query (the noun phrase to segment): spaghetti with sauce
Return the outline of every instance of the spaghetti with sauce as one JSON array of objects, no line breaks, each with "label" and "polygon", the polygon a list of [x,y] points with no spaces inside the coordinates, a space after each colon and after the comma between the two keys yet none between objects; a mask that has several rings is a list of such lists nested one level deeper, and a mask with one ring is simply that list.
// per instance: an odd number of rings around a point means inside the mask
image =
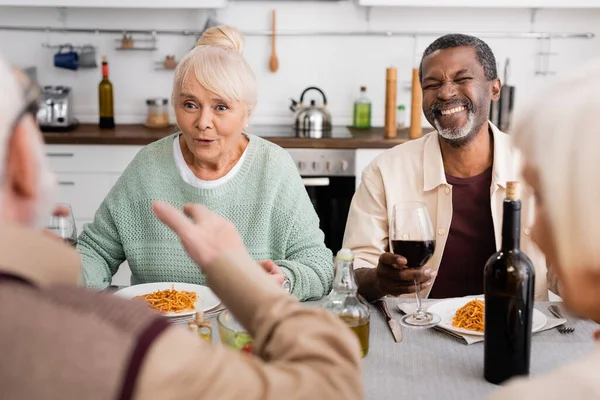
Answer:
[{"label": "spaghetti with sauce", "polygon": [[183,291],[175,290],[173,284],[171,289],[162,290],[158,290],[154,292],[134,297],[134,299],[140,299],[145,301],[149,306],[162,313],[177,313],[195,310],[195,304],[198,298],[197,293],[188,291]]},{"label": "spaghetti with sauce", "polygon": [[475,299],[470,301],[456,311],[455,315],[452,322],[452,326],[459,328],[480,332],[484,332],[484,302],[478,299]]}]

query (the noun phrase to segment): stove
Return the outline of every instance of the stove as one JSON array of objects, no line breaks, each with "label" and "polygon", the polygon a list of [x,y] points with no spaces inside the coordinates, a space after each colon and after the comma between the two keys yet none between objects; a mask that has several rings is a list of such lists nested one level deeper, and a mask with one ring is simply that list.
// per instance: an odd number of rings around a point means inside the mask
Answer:
[{"label": "stove", "polygon": [[[350,149],[304,148],[287,148],[286,150],[292,157],[300,174],[304,177],[334,177],[338,176],[355,177],[355,150]],[[294,127],[289,125],[253,125],[245,132],[266,138],[296,138],[296,133]],[[334,139],[345,139],[352,138],[352,134],[348,128],[344,126],[333,126],[331,133],[328,137]],[[298,140],[308,140],[299,137]],[[322,140],[320,139],[308,139],[311,140]]]},{"label": "stove", "polygon": [[[296,132],[294,127],[290,125],[252,125],[245,131],[248,133],[263,137],[278,137],[287,138],[296,137]],[[344,126],[333,126],[331,133],[326,138],[341,139],[347,139],[352,137],[350,130]],[[320,139],[312,139],[316,141]]]}]

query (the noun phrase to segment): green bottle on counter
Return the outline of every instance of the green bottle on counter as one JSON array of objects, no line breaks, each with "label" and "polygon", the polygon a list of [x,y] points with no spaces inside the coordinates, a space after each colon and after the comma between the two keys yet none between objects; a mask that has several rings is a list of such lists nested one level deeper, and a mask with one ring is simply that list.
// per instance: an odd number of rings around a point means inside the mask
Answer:
[{"label": "green bottle on counter", "polygon": [[105,55],[102,60],[102,79],[98,86],[99,102],[99,129],[115,129],[113,98],[113,86],[108,77],[108,63],[107,58]]},{"label": "green bottle on counter", "polygon": [[354,105],[353,123],[353,127],[359,129],[367,129],[371,128],[371,103],[370,99],[366,96],[366,87],[362,86],[360,89],[360,93],[359,97],[355,100]]}]

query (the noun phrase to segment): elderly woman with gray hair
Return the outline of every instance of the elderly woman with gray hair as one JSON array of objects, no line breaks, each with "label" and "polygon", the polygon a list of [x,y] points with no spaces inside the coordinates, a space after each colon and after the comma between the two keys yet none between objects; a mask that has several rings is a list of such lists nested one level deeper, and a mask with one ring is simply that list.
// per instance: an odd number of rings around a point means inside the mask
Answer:
[{"label": "elderly woman with gray hair", "polygon": [[153,216],[151,206],[154,201],[163,200],[180,209],[187,203],[200,203],[235,224],[250,254],[282,285],[301,300],[318,299],[329,292],[333,277],[332,253],[325,246],[318,218],[291,157],[285,150],[258,137],[244,133],[257,101],[256,78],[242,54],[243,38],[235,28],[220,26],[207,30],[199,40],[195,48],[181,60],[175,72],[172,100],[180,132],[151,144],[139,152],[99,208],[92,223],[86,226],[79,238],[77,248],[82,258],[83,278],[87,286],[100,289],[107,287],[122,261],[127,260],[132,272],[131,284],[168,281],[205,284],[204,277],[182,248],[177,237]]},{"label": "elderly woman with gray hair", "polygon": [[[600,85],[597,78],[600,74],[600,62],[596,62],[563,79],[539,97],[517,123],[513,132],[515,143],[522,153],[524,162],[523,175],[526,182],[533,188],[536,200],[536,220],[531,232],[532,238],[544,253],[558,279],[560,292],[566,308],[577,315],[600,323],[600,199],[600,164],[598,156],[600,145],[600,132],[593,117],[600,107]],[[543,375],[528,379],[521,379],[509,384],[491,396],[492,400],[509,399],[600,399],[600,342],[588,356]],[[600,334],[596,333],[596,340],[600,340]]]}]

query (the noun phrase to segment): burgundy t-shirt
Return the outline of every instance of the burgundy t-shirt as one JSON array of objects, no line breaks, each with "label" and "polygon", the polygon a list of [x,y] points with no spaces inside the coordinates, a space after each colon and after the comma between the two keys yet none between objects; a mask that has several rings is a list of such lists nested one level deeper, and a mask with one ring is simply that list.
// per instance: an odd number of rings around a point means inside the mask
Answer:
[{"label": "burgundy t-shirt", "polygon": [[479,175],[468,178],[458,178],[446,174],[447,181],[452,187],[452,203],[453,211],[452,220],[437,277],[430,293],[430,298],[444,298],[483,294],[483,272],[486,261],[496,252],[495,234],[491,212],[490,195],[490,190],[492,179],[492,166]]}]

